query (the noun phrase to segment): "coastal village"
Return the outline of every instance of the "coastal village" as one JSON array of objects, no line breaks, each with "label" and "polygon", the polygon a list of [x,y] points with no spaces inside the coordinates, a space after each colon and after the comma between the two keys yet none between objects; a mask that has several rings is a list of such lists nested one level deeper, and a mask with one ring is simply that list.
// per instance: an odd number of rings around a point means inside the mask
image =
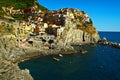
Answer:
[{"label": "coastal village", "polygon": [[[53,31],[53,35],[57,37],[58,36],[62,33],[65,27],[65,24],[70,23],[71,23],[76,20],[80,22],[80,20],[83,21],[80,23],[89,23],[90,21],[90,17],[89,19],[88,14],[83,11],[79,11],[78,9],[67,8],[58,10],[57,11],[53,10],[54,11],[49,11],[45,13],[40,10],[36,10],[35,7],[32,7],[28,9],[22,10],[14,10],[14,7],[10,6],[11,7],[2,7],[3,11],[7,14],[3,16],[9,18],[7,19],[12,19],[14,20],[15,19],[11,16],[13,15],[18,14],[29,14],[28,18],[23,20],[15,20],[15,22],[14,21],[9,23],[10,22],[1,22],[1,25],[7,26],[10,27],[8,26],[13,26],[15,29],[14,33],[15,32],[21,32],[18,34],[26,34],[27,32],[27,35],[31,33],[39,34],[43,34],[47,33],[50,34],[50,33],[45,31],[45,29],[52,27],[50,28],[52,28],[54,32]],[[75,17],[79,16],[81,18],[79,19]],[[14,27],[14,22],[15,24],[16,22],[16,27]],[[17,35],[17,33],[14,34]]]},{"label": "coastal village", "polygon": [[[13,5],[6,6],[2,6],[0,9],[0,80],[34,80],[30,74],[29,70],[25,69],[26,70],[22,70],[18,67],[18,63],[22,62],[23,61],[42,56],[57,54],[59,57],[63,57],[63,54],[70,54],[77,53],[73,46],[79,45],[80,46],[86,44],[94,44],[98,43],[104,45],[112,46],[118,48],[120,48],[120,44],[107,41],[106,37],[101,40],[99,35],[95,27],[94,26],[92,21],[87,12],[82,11],[78,9],[70,8],[64,8],[57,10],[47,10],[46,7],[44,11],[42,10],[43,6],[40,10],[37,0],[33,0],[33,6],[28,7],[28,8],[21,9],[11,6]],[[84,54],[88,52],[85,50],[80,50],[79,53]],[[59,61],[59,59],[55,57],[53,57],[54,60]],[[23,5],[25,3],[21,0],[21,4]],[[19,0],[15,0],[19,2],[20,4]],[[28,5],[27,1],[25,4],[27,3]]]},{"label": "coastal village", "polygon": [[[26,80],[26,76],[23,75],[27,75],[27,80],[33,80],[33,79],[29,74],[29,70],[21,70],[13,63],[18,63],[22,61],[30,59],[30,58],[42,56],[56,54],[60,54],[60,56],[62,56],[61,54],[67,54],[76,53],[76,51],[73,47],[72,45],[80,45],[93,43],[97,43],[100,38],[91,20],[86,12],[71,8],[64,8],[57,10],[45,11],[39,10],[37,5],[32,6],[26,9],[16,9],[12,6],[2,6],[2,10],[0,13],[0,60],[0,64],[4,63],[3,67],[7,68],[6,67],[5,65],[9,66],[10,68],[6,69],[9,71],[5,74],[3,73],[7,71],[1,67],[0,68],[0,75],[4,75],[0,77],[0,79],[8,78],[7,80],[9,80],[10,77],[11,79],[12,80]],[[14,73],[14,75],[13,73],[14,79],[10,74],[11,70]],[[17,72],[13,70],[10,66],[14,67],[14,69],[18,71]],[[20,73],[19,76],[15,73]],[[52,58],[57,60],[59,61],[57,58]]]},{"label": "coastal village", "polygon": [[[54,11],[49,11],[45,13],[40,10],[38,10],[34,7],[29,8],[24,10],[14,10],[14,7],[10,6],[11,7],[2,7],[3,11],[7,14],[3,16],[6,17],[9,19],[11,19],[11,21],[9,20],[6,22],[3,17],[2,21],[1,19],[1,26],[4,26],[8,32],[12,32],[11,36],[17,37],[17,41],[19,42],[15,42],[19,44],[19,47],[25,47],[24,43],[29,42],[33,47],[33,40],[36,41],[41,41],[41,43],[44,43],[45,45],[52,45],[52,43],[54,43],[58,40],[60,40],[60,38],[66,26],[66,25],[73,24],[73,23],[76,19],[81,25],[77,25],[76,29],[80,26],[85,23],[89,23],[91,21],[89,17],[88,18],[88,14],[82,11],[80,11],[77,9],[73,9],[69,8],[61,9],[57,11],[53,10]],[[15,14],[29,14],[28,18],[27,18],[23,20],[13,20],[15,19],[11,16]],[[79,20],[77,17],[78,15],[80,18]],[[45,44],[45,41],[47,43],[49,44]],[[49,46],[48,50],[51,47]],[[65,45],[64,43],[63,45]]]},{"label": "coastal village", "polygon": [[[1,26],[0,35],[0,40],[1,48],[0,53],[5,53],[0,56],[3,57],[7,60],[14,61],[12,62],[16,61],[16,57],[19,57],[21,61],[21,57],[23,57],[23,54],[34,52],[36,52],[36,50],[40,51],[40,54],[42,50],[43,51],[43,55],[57,53],[65,53],[65,51],[67,51],[71,53],[75,51],[73,47],[70,45],[79,45],[93,43],[97,43],[97,42],[99,39],[99,35],[96,30],[91,20],[86,12],[71,8],[63,8],[58,10],[44,11],[40,10],[37,5],[33,5],[33,6],[26,9],[14,9],[14,7],[12,6],[8,6],[6,7],[4,6],[3,5],[1,14],[2,13],[0,17],[0,28]],[[35,56],[40,55],[38,54],[31,54]]]}]

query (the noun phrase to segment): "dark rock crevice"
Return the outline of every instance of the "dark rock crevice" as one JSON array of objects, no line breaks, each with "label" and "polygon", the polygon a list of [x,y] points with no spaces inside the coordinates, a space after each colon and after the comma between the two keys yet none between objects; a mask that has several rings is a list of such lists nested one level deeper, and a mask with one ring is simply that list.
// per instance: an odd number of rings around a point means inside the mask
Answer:
[{"label": "dark rock crevice", "polygon": [[83,42],[85,42],[85,32],[83,32],[83,37],[82,35],[83,39]]}]

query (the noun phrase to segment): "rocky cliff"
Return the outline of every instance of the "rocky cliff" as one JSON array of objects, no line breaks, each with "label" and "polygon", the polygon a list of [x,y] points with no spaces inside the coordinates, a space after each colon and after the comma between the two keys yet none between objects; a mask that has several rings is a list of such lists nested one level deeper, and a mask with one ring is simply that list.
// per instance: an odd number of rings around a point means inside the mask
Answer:
[{"label": "rocky cliff", "polygon": [[27,70],[20,70],[17,64],[14,64],[8,61],[0,59],[0,80],[32,80],[34,79],[30,76],[29,71],[30,70],[25,69]]},{"label": "rocky cliff", "polygon": [[78,29],[77,29],[75,24],[71,23],[73,24],[68,24],[64,31],[63,32],[61,36],[64,41],[64,45],[69,44],[75,44],[73,45],[77,44],[75,45],[79,44],[77,45],[81,44],[92,43],[97,43],[100,38],[98,33],[96,30],[96,32],[91,34],[91,33],[83,31],[84,30]]},{"label": "rocky cliff", "polygon": [[57,32],[58,36],[57,34],[58,41],[58,43],[60,39],[61,40],[60,43],[61,46],[61,41],[63,41],[64,45],[63,43],[64,47],[66,44],[72,45],[70,44],[77,44],[92,43],[97,43],[100,38],[98,33],[95,27],[94,26],[94,25],[91,18],[87,15],[89,14],[83,11],[77,10],[79,9],[69,8],[64,8],[62,9],[50,11],[46,13],[45,14],[43,18],[43,19],[46,24],[47,22],[49,26],[49,23],[51,28],[52,26],[55,27],[52,25],[55,25],[58,31]]},{"label": "rocky cliff", "polygon": [[88,14],[82,11],[79,11],[75,9],[69,9],[67,16],[67,19],[65,21],[65,25],[64,25],[65,27],[62,33],[63,34],[61,34],[59,39],[62,39],[64,44],[64,45],[69,44],[75,44],[73,45],[77,44],[75,45],[82,44],[93,43],[97,43],[100,38],[98,33],[96,29],[93,24],[92,20],[89,18]]}]

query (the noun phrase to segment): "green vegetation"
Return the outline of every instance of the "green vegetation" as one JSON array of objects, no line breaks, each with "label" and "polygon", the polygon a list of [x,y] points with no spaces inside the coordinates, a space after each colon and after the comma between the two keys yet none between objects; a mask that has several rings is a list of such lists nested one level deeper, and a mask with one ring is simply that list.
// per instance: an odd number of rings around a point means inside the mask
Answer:
[{"label": "green vegetation", "polygon": [[11,16],[14,18],[17,19],[27,19],[29,15],[30,14],[15,14]]},{"label": "green vegetation", "polygon": [[[38,4],[37,1],[38,0],[0,0],[0,8],[3,7],[4,6],[8,7],[9,6],[13,6],[15,10],[16,9],[25,9],[30,7],[34,5],[35,3],[38,7],[38,8],[42,10],[43,11],[49,10],[47,8],[43,7],[43,6]],[[0,9],[0,10],[1,10],[2,9]]]},{"label": "green vegetation", "polygon": [[83,20],[82,16],[78,16],[76,17],[80,20],[78,21],[81,21]]},{"label": "green vegetation", "polygon": [[45,12],[49,10],[48,9],[41,5],[37,3],[35,4],[39,7],[37,8]]},{"label": "green vegetation", "polygon": [[77,29],[81,29],[79,28],[83,27],[79,24],[76,25]]},{"label": "green vegetation", "polygon": [[[38,3],[37,0],[0,0],[0,16],[4,16],[2,15],[6,14],[2,9],[2,7],[10,7],[10,6],[14,7],[14,10],[21,9],[21,10],[26,9],[27,9],[33,6],[37,6],[38,8],[39,9],[45,12],[49,10],[48,9]],[[18,19],[25,19],[31,14],[16,14],[12,15],[13,18]]]},{"label": "green vegetation", "polygon": [[0,36],[6,34],[13,34],[14,32],[13,33],[14,29],[12,25],[0,25],[0,29],[1,27],[0,32]]},{"label": "green vegetation", "polygon": [[90,22],[86,22],[83,24],[85,27],[90,26],[94,25],[93,24],[92,20],[90,18]]}]

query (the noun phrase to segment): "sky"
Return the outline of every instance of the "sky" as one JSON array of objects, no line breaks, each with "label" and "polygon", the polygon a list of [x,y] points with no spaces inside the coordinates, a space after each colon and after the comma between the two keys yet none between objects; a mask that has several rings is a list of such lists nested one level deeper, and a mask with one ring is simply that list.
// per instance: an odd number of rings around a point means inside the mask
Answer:
[{"label": "sky", "polygon": [[120,0],[38,0],[39,3],[44,6],[50,10],[57,10],[61,8],[76,8],[80,10],[80,11],[84,11],[88,13],[89,16],[92,20],[94,25],[98,31],[117,31],[117,32],[119,31],[120,33]]}]

